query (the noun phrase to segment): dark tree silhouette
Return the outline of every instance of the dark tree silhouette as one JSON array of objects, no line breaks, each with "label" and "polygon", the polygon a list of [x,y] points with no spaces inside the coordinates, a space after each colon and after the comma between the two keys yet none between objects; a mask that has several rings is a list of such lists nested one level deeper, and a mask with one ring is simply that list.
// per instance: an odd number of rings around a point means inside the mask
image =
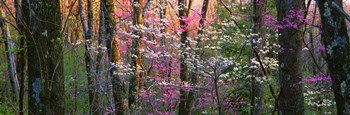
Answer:
[{"label": "dark tree silhouette", "polygon": [[[278,113],[284,115],[303,115],[305,110],[304,105],[304,101],[303,90],[302,85],[294,85],[302,81],[301,66],[301,54],[300,52],[302,48],[302,40],[304,36],[302,31],[303,27],[301,21],[300,23],[298,19],[294,18],[289,20],[295,23],[298,25],[297,29],[293,28],[287,26],[282,29],[279,29],[279,33],[281,34],[278,39],[278,42],[282,51],[280,52],[278,57],[279,65],[279,84],[280,92],[278,102]],[[276,0],[277,9],[278,15],[278,21],[282,22],[288,15],[291,15],[290,10],[301,10],[305,9],[305,3],[295,0]]]},{"label": "dark tree silhouette", "polygon": [[25,36],[27,40],[28,60],[28,101],[29,115],[42,115],[46,114],[57,115],[65,115],[64,87],[63,64],[63,50],[61,34],[61,22],[60,1],[58,0],[29,1],[24,0],[22,2],[23,10],[23,15],[25,24],[28,29],[25,32]]}]

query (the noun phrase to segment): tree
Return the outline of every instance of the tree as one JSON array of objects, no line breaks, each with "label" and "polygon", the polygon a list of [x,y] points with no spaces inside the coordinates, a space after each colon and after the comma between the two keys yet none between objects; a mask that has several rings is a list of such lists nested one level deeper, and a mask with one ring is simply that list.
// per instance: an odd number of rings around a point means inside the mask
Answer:
[{"label": "tree", "polygon": [[[253,44],[252,45],[251,58],[252,60],[256,60],[256,56],[254,55],[260,55],[259,58],[263,57],[263,56],[259,54],[260,53],[256,54],[254,53],[254,49],[256,53],[263,49],[262,48],[264,45],[264,37],[265,31],[263,27],[264,23],[264,15],[266,8],[265,9],[266,0],[254,0],[253,3],[253,15],[254,13],[253,20],[253,33],[259,35],[252,38],[253,41],[257,41],[257,43]],[[251,88],[252,86],[251,93],[251,106],[252,104],[251,113],[253,115],[258,115],[263,114],[264,92],[264,84],[256,80],[257,79],[262,79],[264,76],[260,66],[256,66],[259,68],[252,68],[251,71],[252,76]]]},{"label": "tree", "polygon": [[326,48],[326,60],[332,81],[332,86],[336,103],[337,111],[338,115],[343,115],[350,114],[350,83],[349,79],[350,71],[350,49],[349,38],[346,24],[344,19],[344,15],[341,13],[342,9],[342,5],[343,1],[341,0],[318,0],[318,6],[321,18],[322,42]]},{"label": "tree", "polygon": [[[204,35],[203,32],[204,26],[205,28],[206,17],[209,5],[209,0],[204,0],[202,5],[201,14],[201,18],[199,22],[199,26],[197,38],[197,42],[195,47],[197,48],[201,48],[202,46],[201,40]],[[195,101],[196,97],[195,98],[196,93],[195,90],[192,90],[188,92],[188,99],[186,103],[186,108],[184,114],[189,115],[191,112],[192,106]],[[197,74],[199,73],[198,66],[198,62],[196,61],[193,62],[194,67],[192,68],[195,68],[191,71],[190,82],[191,83],[193,87],[194,86],[197,84],[199,75]],[[199,54],[201,53],[200,51],[196,51],[197,56],[194,58],[199,59]]]},{"label": "tree", "polygon": [[79,0],[79,10],[82,26],[83,24],[83,28],[85,43],[85,60],[87,76],[88,83],[89,97],[89,106],[90,110],[89,110],[91,114],[97,115],[101,113],[101,108],[99,107],[100,101],[99,90],[97,81],[98,77],[96,73],[95,75],[94,68],[94,63],[92,53],[92,46],[93,26],[93,19],[92,4],[92,0],[88,0],[87,2],[88,12],[87,21],[84,13],[82,0]]},{"label": "tree", "polygon": [[[276,0],[277,9],[278,15],[277,20],[282,24],[282,28],[279,28],[279,33],[281,34],[278,39],[278,42],[280,46],[280,51],[278,56],[279,66],[279,72],[278,76],[279,80],[279,88],[278,109],[278,113],[285,115],[285,114],[290,115],[303,115],[305,110],[304,105],[304,101],[303,90],[302,85],[295,85],[302,81],[301,64],[301,54],[300,52],[302,48],[302,41],[303,37],[302,27],[303,29],[302,23],[292,12],[300,11],[305,9],[305,3],[300,1],[292,0]],[[285,21],[290,22],[285,25]],[[293,18],[288,18],[291,16]]]},{"label": "tree", "polygon": [[[8,25],[3,21],[5,20],[1,20],[0,23],[0,27],[2,31],[2,40],[5,41],[5,48],[7,60],[8,69],[10,81],[12,88],[13,93],[14,93],[16,102],[19,101],[19,84],[17,75],[15,59],[14,50],[14,43],[12,39],[11,38],[10,31]],[[5,6],[2,6],[1,11],[1,18],[3,18],[6,16],[6,12],[5,8],[2,8]]]},{"label": "tree", "polygon": [[138,97],[140,85],[140,81],[141,73],[140,75],[141,63],[141,54],[139,48],[140,50],[141,44],[141,38],[143,37],[140,27],[141,29],[141,27],[143,23],[143,17],[142,13],[143,7],[143,0],[134,0],[133,3],[133,25],[134,27],[132,31],[132,36],[131,57],[131,64],[132,74],[130,78],[129,93],[129,98],[128,96],[129,102],[129,107],[134,113],[134,111],[137,106]]},{"label": "tree", "polygon": [[25,33],[25,37],[27,38],[27,42],[28,57],[28,71],[27,69],[28,77],[28,101],[29,115],[35,115],[52,114],[63,115],[65,111],[64,88],[63,63],[63,51],[61,33],[61,23],[60,0],[29,1],[24,0],[22,3],[23,9],[23,13],[25,25],[27,25],[28,29]]},{"label": "tree", "polygon": [[27,62],[26,58],[27,54],[26,45],[26,40],[24,36],[24,32],[26,31],[24,28],[24,22],[21,0],[14,0],[14,5],[16,16],[16,24],[19,31],[20,36],[19,39],[19,44],[18,46],[20,50],[17,55],[17,60],[16,58],[17,63],[16,67],[18,79],[19,81],[19,115],[23,115],[24,113],[23,109],[24,97],[24,90],[25,72],[27,68]]},{"label": "tree", "polygon": [[[111,80],[113,87],[113,97],[115,104],[115,112],[119,115],[125,115],[129,113],[129,109],[127,93],[127,80],[125,75],[119,73],[123,73],[122,68],[122,62],[120,54],[119,45],[119,40],[118,36],[116,36],[117,27],[116,26],[116,21],[117,19],[114,13],[115,13],[115,5],[113,0],[105,0],[101,1],[101,15],[100,20],[104,20],[105,21],[100,21],[100,25],[104,25],[104,29],[107,40],[107,48],[110,61],[111,65],[110,64],[111,68],[110,73],[112,77]],[[102,33],[100,29],[100,34]],[[102,28],[102,26],[99,27]]]},{"label": "tree", "polygon": [[[181,82],[187,82],[188,78],[188,67],[186,63],[186,60],[188,57],[185,50],[188,46],[189,48],[189,44],[187,39],[188,35],[187,25],[185,21],[184,22],[184,18],[188,17],[189,12],[191,8],[188,8],[189,7],[191,7],[192,0],[188,1],[190,2],[188,6],[188,7],[187,6],[187,4],[185,0],[179,0],[178,3],[180,23],[180,28],[184,29],[184,32],[181,33],[180,38],[180,54],[181,52],[180,59],[180,76]],[[180,89],[180,96],[179,111],[179,115],[186,114],[186,107],[188,92],[183,89]]]}]

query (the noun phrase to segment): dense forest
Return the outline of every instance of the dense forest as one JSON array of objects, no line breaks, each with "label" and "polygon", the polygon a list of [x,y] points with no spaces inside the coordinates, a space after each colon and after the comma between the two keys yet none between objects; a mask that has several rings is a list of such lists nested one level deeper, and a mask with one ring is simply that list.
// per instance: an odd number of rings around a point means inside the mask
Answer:
[{"label": "dense forest", "polygon": [[0,0],[0,115],[142,115],[276,115],[350,115],[350,43],[349,39],[350,25],[350,2],[346,0]]}]

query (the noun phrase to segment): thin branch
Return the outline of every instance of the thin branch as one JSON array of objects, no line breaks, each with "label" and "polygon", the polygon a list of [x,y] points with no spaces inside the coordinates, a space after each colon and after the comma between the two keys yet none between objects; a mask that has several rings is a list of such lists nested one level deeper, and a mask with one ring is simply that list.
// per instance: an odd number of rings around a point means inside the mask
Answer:
[{"label": "thin branch", "polygon": [[350,22],[350,16],[338,5],[334,2],[332,0],[331,7],[334,8],[340,13]]},{"label": "thin branch", "polygon": [[143,15],[148,11],[148,7],[149,7],[152,1],[153,0],[148,0],[142,11],[142,15]]},{"label": "thin branch", "polygon": [[77,0],[75,0],[70,6],[69,4],[70,9],[64,24],[62,31],[61,30],[62,34],[63,34],[67,26],[67,23],[70,16],[72,12],[74,6]]}]

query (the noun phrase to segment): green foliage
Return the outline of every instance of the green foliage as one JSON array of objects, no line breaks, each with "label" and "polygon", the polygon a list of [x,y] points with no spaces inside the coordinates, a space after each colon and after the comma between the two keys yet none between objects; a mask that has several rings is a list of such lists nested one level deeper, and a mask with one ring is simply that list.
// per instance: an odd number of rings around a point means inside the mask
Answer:
[{"label": "green foliage", "polygon": [[[12,94],[12,92],[9,80],[7,77],[5,77],[7,73],[7,64],[5,56],[0,56],[0,115],[12,115],[16,113],[17,109],[16,109],[18,105],[17,104],[12,97],[14,97]],[[5,53],[4,49],[1,48],[2,46],[1,44],[0,46],[0,54],[5,54]]]},{"label": "green foliage", "polygon": [[16,109],[15,109],[17,105],[16,104],[16,103],[12,101],[13,100],[6,97],[2,96],[2,94],[0,94],[0,115],[14,115],[16,113]]},{"label": "green foliage", "polygon": [[[0,77],[1,75],[0,79],[0,83],[5,83],[7,79],[4,77],[1,76],[5,76],[7,68],[7,60],[5,56],[6,55],[1,55],[0,58]],[[0,44],[0,54],[6,54],[5,49],[4,49],[2,44]],[[1,89],[0,92],[1,94]]]},{"label": "green foliage", "polygon": [[[220,17],[220,23],[214,24],[213,27],[221,30],[221,36],[219,36],[227,41],[219,44],[222,48],[222,52],[225,56],[229,57],[233,57],[239,63],[243,65],[241,66],[249,65],[250,61],[251,51],[251,47],[249,39],[254,35],[251,30],[252,26],[252,21],[250,16],[252,13],[252,8],[250,3],[245,6],[233,7],[232,11],[236,13],[234,17],[229,16],[227,11],[223,8],[218,8],[218,14]],[[251,82],[252,78],[248,77],[249,73],[249,67],[247,68],[237,66],[235,67],[242,71],[231,71],[230,75],[236,83],[232,92],[232,95],[239,95],[244,99],[243,104],[239,108],[239,114],[250,114],[251,104],[250,106],[251,96]],[[266,68],[264,69],[269,69],[268,74],[269,82],[266,82],[264,89],[264,100],[265,98],[264,104],[265,112],[273,111],[275,105],[275,101],[267,85],[268,84],[272,85],[272,87],[278,87],[276,78],[277,74],[277,70]],[[276,31],[266,29],[266,33],[268,33],[264,39],[266,40],[271,48],[265,55],[267,57],[273,58],[277,57],[275,52],[279,49],[275,48],[274,44],[277,42]],[[267,6],[266,4],[267,9],[266,13],[273,16],[277,15],[274,2],[268,2]],[[233,19],[237,22],[236,24],[231,20]],[[238,15],[243,14],[243,18]],[[236,26],[240,26],[240,29]]]},{"label": "green foliage", "polygon": [[73,49],[68,51],[64,56],[64,68],[65,74],[64,72],[65,80],[65,90],[66,113],[77,114],[85,114],[89,111],[88,106],[88,97],[87,82],[86,72],[84,68],[85,67],[84,54],[84,47],[82,46],[76,46],[78,47],[73,47]]}]

